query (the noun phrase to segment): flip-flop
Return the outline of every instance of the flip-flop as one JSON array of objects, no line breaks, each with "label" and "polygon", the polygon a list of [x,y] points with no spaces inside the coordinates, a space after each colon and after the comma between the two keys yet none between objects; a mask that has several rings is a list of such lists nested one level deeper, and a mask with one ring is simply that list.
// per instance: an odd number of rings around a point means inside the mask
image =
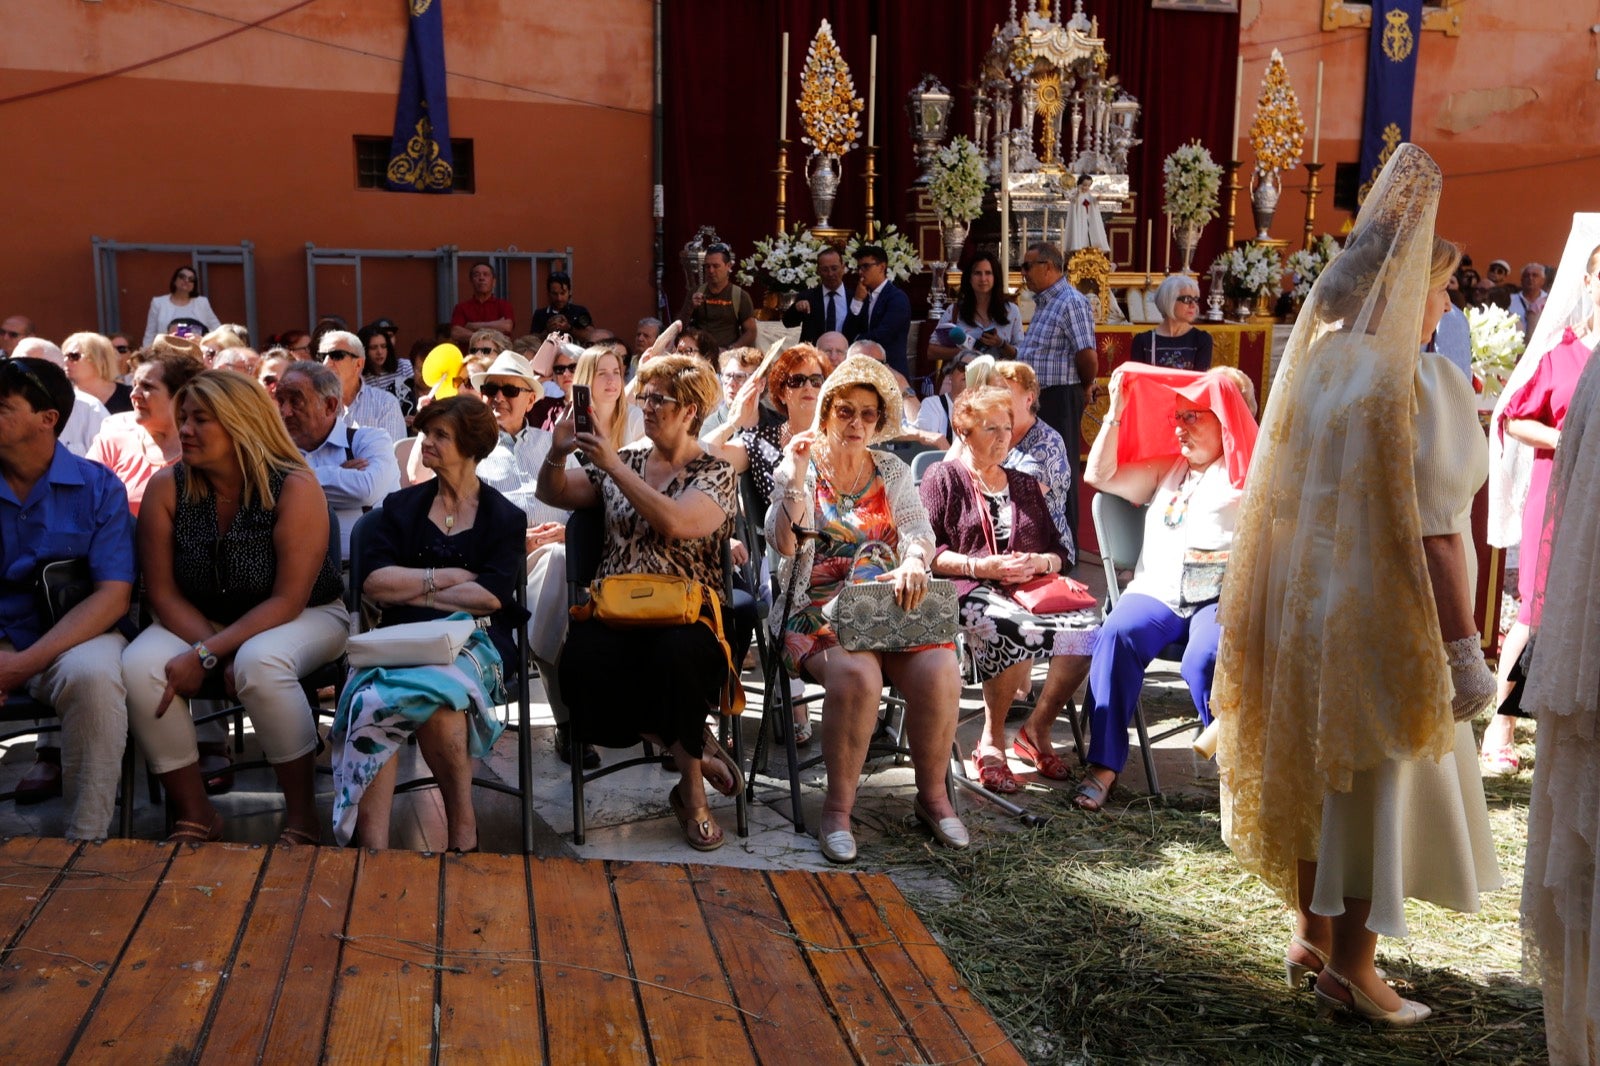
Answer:
[{"label": "flip-flop", "polygon": [[669,806],[680,825],[686,842],[697,851],[708,852],[720,848],[724,842],[724,833],[712,817],[708,806],[689,809],[675,785],[669,794]]},{"label": "flip-flop", "polygon": [[727,771],[729,776],[725,778],[714,778],[703,774],[717,792],[726,797],[733,797],[745,788],[744,777],[737,763],[730,752],[720,743],[708,725],[703,732],[703,756],[709,756],[718,763]]}]

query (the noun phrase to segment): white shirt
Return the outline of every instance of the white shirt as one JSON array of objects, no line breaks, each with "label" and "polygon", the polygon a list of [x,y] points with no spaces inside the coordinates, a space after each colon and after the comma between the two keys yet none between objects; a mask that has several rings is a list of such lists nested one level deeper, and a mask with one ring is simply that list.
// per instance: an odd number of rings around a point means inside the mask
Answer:
[{"label": "white shirt", "polygon": [[183,306],[176,305],[168,293],[152,298],[142,345],[148,347],[157,335],[165,332],[172,321],[182,318],[190,318],[204,323],[208,331],[216,329],[221,323],[205,296],[194,296]]},{"label": "white shirt", "polygon": [[362,428],[370,427],[384,430],[392,441],[404,439],[408,434],[403,413],[398,400],[392,393],[370,386],[363,382],[354,400],[340,413],[349,424]]},{"label": "white shirt", "polygon": [[[376,427],[358,428],[352,440],[346,420],[342,416],[336,419],[326,439],[316,448],[302,453],[322,487],[329,503],[334,509],[340,523],[342,551],[348,559],[350,531],[364,511],[381,504],[385,496],[399,489],[399,472],[394,450],[394,442],[384,430]],[[346,468],[342,465],[352,458],[351,452],[354,458],[367,461],[366,469]]]},{"label": "white shirt", "polygon": [[1197,482],[1184,483],[1191,470],[1186,459],[1179,458],[1162,478],[1146,513],[1143,546],[1133,577],[1123,593],[1136,593],[1156,598],[1175,611],[1178,607],[1185,549],[1218,550],[1231,548],[1242,492],[1232,487],[1225,458],[1220,458],[1202,473]]},{"label": "white shirt", "polygon": [[[498,490],[526,513],[530,527],[545,522],[566,522],[570,513],[539,501],[535,493],[539,471],[553,444],[553,434],[541,429],[529,427],[524,429],[514,438],[502,430],[496,448],[478,465],[477,474],[481,481]],[[575,454],[568,456],[566,468],[573,469],[578,465]]]},{"label": "white shirt", "polygon": [[109,416],[109,412],[99,400],[74,386],[74,407],[58,440],[74,455],[85,457],[102,424]]}]

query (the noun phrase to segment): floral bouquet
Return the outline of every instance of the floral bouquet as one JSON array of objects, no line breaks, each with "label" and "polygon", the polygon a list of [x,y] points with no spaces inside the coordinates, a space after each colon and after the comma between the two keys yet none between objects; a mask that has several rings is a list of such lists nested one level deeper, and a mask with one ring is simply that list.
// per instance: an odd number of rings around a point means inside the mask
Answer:
[{"label": "floral bouquet", "polygon": [[829,246],[798,222],[791,233],[779,233],[757,242],[751,255],[740,262],[736,280],[746,286],[759,282],[772,292],[798,292],[818,284],[816,265],[818,254]]},{"label": "floral bouquet", "polygon": [[1508,311],[1491,304],[1481,307],[1468,307],[1465,312],[1469,326],[1471,342],[1472,367],[1475,377],[1481,381],[1481,391],[1486,399],[1498,396],[1526,347],[1520,320]]},{"label": "floral bouquet", "polygon": [[922,271],[924,266],[913,245],[892,223],[881,228],[876,237],[870,239],[858,234],[853,234],[846,245],[845,256],[847,264],[854,263],[860,246],[875,244],[883,248],[887,255],[887,269],[890,280],[903,283],[914,274]]},{"label": "floral bouquet", "polygon": [[943,221],[959,225],[968,225],[981,214],[986,188],[982,158],[978,146],[965,136],[957,135],[950,144],[938,149],[928,170],[927,195]]},{"label": "floral bouquet", "polygon": [[811,43],[802,76],[802,89],[798,107],[805,133],[801,142],[811,145],[814,153],[841,156],[853,148],[860,137],[859,115],[865,102],[855,95],[851,73],[836,43],[828,20],[823,19]]},{"label": "floral bouquet", "polygon": [[1235,299],[1252,298],[1262,294],[1272,294],[1281,286],[1284,264],[1276,250],[1268,246],[1253,243],[1223,253],[1215,262],[1223,267],[1224,286],[1228,295]]},{"label": "floral bouquet", "polygon": [[1292,293],[1296,300],[1304,300],[1322,271],[1342,250],[1338,241],[1333,235],[1325,233],[1307,249],[1296,251],[1287,258],[1286,268],[1294,282]]},{"label": "floral bouquet", "polygon": [[1175,228],[1190,225],[1202,226],[1217,216],[1222,170],[1207,150],[1196,141],[1179,146],[1164,162],[1164,208]]},{"label": "floral bouquet", "polygon": [[1256,115],[1248,133],[1259,169],[1287,171],[1298,167],[1303,149],[1305,126],[1296,95],[1290,83],[1282,54],[1275,48],[1258,97]]}]

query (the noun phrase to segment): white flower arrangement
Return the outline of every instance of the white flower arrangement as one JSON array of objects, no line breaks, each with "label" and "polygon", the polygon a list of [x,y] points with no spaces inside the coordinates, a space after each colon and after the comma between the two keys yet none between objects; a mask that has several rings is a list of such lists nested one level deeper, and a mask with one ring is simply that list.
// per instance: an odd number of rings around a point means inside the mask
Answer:
[{"label": "white flower arrangement", "polygon": [[742,285],[750,285],[759,281],[768,289],[780,292],[796,292],[817,285],[816,260],[820,252],[829,246],[801,224],[797,223],[792,233],[780,233],[758,241],[751,255],[740,262],[736,280]]},{"label": "white flower arrangement", "polygon": [[1319,275],[1342,249],[1338,241],[1333,235],[1325,233],[1313,243],[1310,248],[1297,251],[1288,257],[1285,267],[1293,280],[1293,296],[1299,300],[1305,299]]},{"label": "white flower arrangement", "polygon": [[1520,319],[1506,310],[1489,303],[1481,307],[1468,307],[1465,312],[1470,331],[1473,372],[1483,381],[1482,391],[1485,398],[1496,397],[1502,390],[1525,348]]},{"label": "white flower arrangement", "polygon": [[865,102],[855,95],[851,73],[839,50],[828,20],[823,19],[811,43],[802,76],[802,90],[798,105],[804,132],[802,143],[811,145],[814,153],[842,156],[854,147],[860,136],[860,114]]},{"label": "white flower arrangement", "polygon": [[950,144],[938,149],[929,167],[927,190],[930,200],[943,221],[960,225],[968,225],[981,214],[986,187],[982,158],[977,145],[965,136],[957,135]]},{"label": "white flower arrangement", "polygon": [[1176,229],[1187,224],[1202,226],[1217,216],[1222,170],[1207,150],[1196,141],[1179,146],[1163,163],[1164,181],[1164,208]]},{"label": "white flower arrangement", "polygon": [[854,264],[859,248],[864,245],[878,245],[885,250],[887,257],[887,268],[890,281],[903,282],[923,270],[924,265],[912,244],[892,223],[881,228],[876,237],[869,239],[859,234],[852,235],[845,248],[846,264]]},{"label": "white flower arrangement", "polygon": [[1215,263],[1222,265],[1224,283],[1227,293],[1236,299],[1274,293],[1281,287],[1284,265],[1276,250],[1268,246],[1253,243],[1240,248],[1235,248],[1219,256]]}]

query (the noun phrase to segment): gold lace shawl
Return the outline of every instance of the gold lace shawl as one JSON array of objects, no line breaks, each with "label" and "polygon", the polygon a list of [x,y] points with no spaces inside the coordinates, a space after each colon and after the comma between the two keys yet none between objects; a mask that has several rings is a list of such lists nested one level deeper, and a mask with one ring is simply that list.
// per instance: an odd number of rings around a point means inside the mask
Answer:
[{"label": "gold lace shawl", "polygon": [[1212,701],[1222,725],[1219,746],[1225,839],[1241,862],[1293,902],[1297,860],[1316,860],[1324,794],[1349,790],[1353,775],[1388,760],[1441,756],[1452,743],[1451,689],[1423,547],[1415,476],[1418,340],[1429,277],[1434,218],[1442,180],[1435,162],[1415,146],[1402,145],[1379,176],[1343,252],[1318,279],[1293,329],[1261,428],[1241,507],[1220,614],[1223,631]]}]

